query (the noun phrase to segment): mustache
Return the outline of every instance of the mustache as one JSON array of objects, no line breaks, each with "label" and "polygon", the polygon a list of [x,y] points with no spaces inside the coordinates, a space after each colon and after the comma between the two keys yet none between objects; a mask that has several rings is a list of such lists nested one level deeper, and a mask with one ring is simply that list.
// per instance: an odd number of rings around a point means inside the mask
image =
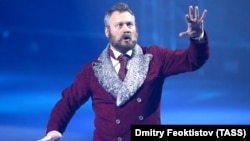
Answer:
[{"label": "mustache", "polygon": [[121,39],[131,39],[132,37],[133,36],[129,33],[124,33],[121,37]]}]

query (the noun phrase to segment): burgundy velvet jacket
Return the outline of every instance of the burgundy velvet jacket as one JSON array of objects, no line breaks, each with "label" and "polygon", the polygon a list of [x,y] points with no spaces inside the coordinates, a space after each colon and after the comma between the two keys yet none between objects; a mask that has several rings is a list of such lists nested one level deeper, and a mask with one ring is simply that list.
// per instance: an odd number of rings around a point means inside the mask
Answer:
[{"label": "burgundy velvet jacket", "polygon": [[116,97],[109,92],[101,85],[99,80],[96,76],[96,73],[93,68],[93,63],[101,61],[97,58],[92,61],[85,64],[82,69],[77,75],[75,81],[67,88],[62,93],[62,98],[57,103],[53,109],[47,126],[47,131],[56,130],[62,133],[64,132],[70,120],[78,108],[91,98],[94,112],[95,114],[95,119],[94,123],[95,127],[93,141],[130,141],[130,126],[133,124],[161,124],[160,111],[160,102],[164,80],[168,76],[186,72],[194,71],[198,69],[206,62],[209,57],[209,45],[206,33],[201,41],[190,39],[190,46],[186,49],[181,49],[171,50],[166,48],[162,48],[158,46],[145,47],[141,47],[143,54],[152,54],[152,58],[149,63],[148,70],[145,79],[142,84],[130,98],[125,103],[120,106],[117,106],[116,101]]}]

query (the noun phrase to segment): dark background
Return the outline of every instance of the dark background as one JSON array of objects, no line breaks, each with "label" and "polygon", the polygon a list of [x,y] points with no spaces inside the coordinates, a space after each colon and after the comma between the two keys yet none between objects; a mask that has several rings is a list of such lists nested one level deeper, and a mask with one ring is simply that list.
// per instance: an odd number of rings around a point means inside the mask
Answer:
[{"label": "dark background", "polygon": [[[104,33],[104,27],[103,18],[106,10],[119,1],[113,0],[0,0],[0,140],[5,141],[23,140],[28,141],[37,140],[44,136],[47,122],[51,110],[55,103],[60,97],[61,91],[71,83],[84,63],[99,55],[107,43]],[[168,48],[186,48],[189,43],[188,37],[178,38],[178,33],[187,30],[184,16],[188,11],[188,5],[198,5],[201,11],[208,8],[208,14],[205,20],[205,28],[209,36],[211,51],[211,56],[207,63],[200,69],[194,72],[181,74],[167,78],[164,86],[162,104],[162,124],[250,124],[250,97],[249,93],[250,71],[249,61],[250,48],[249,23],[249,0],[243,0],[237,1],[219,0],[123,0],[129,4],[136,16],[139,32],[139,44],[146,46],[156,44]],[[93,128],[93,114],[90,101],[80,108],[69,124],[62,141],[71,140],[91,140]]]}]

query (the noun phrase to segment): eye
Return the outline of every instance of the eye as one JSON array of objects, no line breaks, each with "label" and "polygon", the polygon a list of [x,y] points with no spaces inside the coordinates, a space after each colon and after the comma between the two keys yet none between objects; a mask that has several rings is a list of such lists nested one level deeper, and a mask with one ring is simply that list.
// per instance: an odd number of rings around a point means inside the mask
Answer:
[{"label": "eye", "polygon": [[123,24],[124,23],[118,23],[116,26],[116,27],[121,28],[122,28]]},{"label": "eye", "polygon": [[133,24],[130,22],[126,24],[128,25],[126,26],[131,26]]},{"label": "eye", "polygon": [[130,28],[134,25],[133,24],[132,22],[128,22],[126,25]]}]

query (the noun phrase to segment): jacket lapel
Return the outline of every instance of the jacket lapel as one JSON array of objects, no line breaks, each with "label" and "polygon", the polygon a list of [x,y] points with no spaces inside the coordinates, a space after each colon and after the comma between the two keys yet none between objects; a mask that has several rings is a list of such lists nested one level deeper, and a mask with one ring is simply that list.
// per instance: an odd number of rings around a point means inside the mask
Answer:
[{"label": "jacket lapel", "polygon": [[131,58],[128,62],[127,69],[128,67],[128,71],[124,81],[120,80],[112,64],[110,57],[108,53],[108,49],[109,45],[108,45],[101,54],[98,59],[99,62],[93,62],[92,64],[95,75],[97,78],[102,87],[116,98],[116,104],[117,106],[121,106],[127,102],[136,92],[141,86],[146,78],[148,71],[150,62],[153,56],[152,54],[146,54],[144,55],[140,46],[138,45],[137,44],[133,50],[133,53]]}]

